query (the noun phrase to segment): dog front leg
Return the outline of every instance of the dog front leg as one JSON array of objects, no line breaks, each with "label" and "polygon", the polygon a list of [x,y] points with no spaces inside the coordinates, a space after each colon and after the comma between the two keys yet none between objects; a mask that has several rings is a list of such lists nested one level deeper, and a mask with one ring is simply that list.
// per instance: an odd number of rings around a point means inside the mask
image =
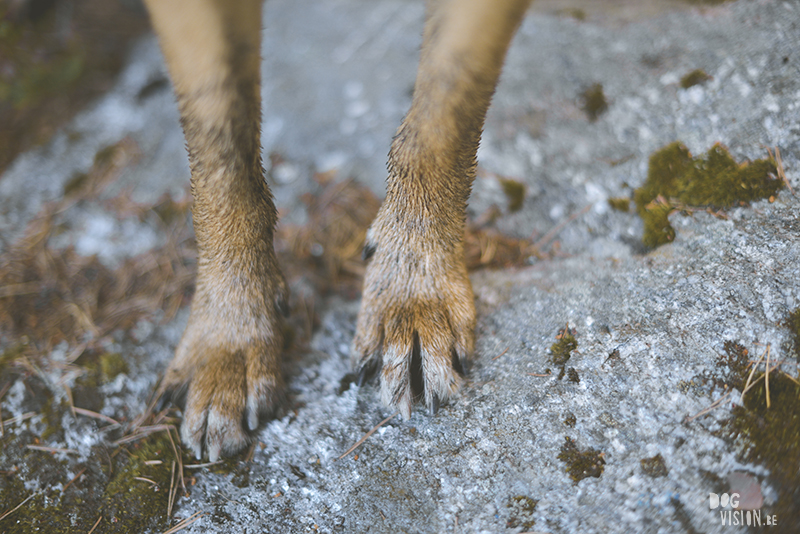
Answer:
[{"label": "dog front leg", "polygon": [[475,306],[464,258],[465,209],[476,170],[476,154],[486,113],[495,88],[509,43],[527,8],[530,0],[441,0],[429,1],[420,62],[411,107],[398,131],[390,151],[387,196],[367,236],[365,255],[369,260],[352,352],[355,367],[360,370],[359,382],[380,368],[382,402],[398,409],[408,419],[413,402],[423,401],[432,414],[459,389],[474,344]]},{"label": "dog front leg", "polygon": [[192,212],[199,254],[197,282],[188,324],[158,392],[162,398],[185,402],[180,436],[199,459],[205,451],[211,461],[244,448],[261,417],[271,412],[281,397],[283,383],[280,371],[282,340],[280,313],[286,310],[287,289],[273,250],[273,235],[277,215],[268,186],[265,182],[260,157],[260,54],[261,0],[146,0],[173,81],[189,153],[194,202]]}]

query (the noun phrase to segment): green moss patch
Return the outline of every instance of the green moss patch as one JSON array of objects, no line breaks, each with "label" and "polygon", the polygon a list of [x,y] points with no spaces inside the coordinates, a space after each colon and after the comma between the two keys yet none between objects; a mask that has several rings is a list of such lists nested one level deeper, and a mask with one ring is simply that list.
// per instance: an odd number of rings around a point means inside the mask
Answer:
[{"label": "green moss patch", "polygon": [[626,213],[630,211],[630,199],[623,197],[617,197],[615,198],[609,198],[608,201],[609,204],[614,210]]},{"label": "green moss patch", "polygon": [[[37,443],[37,437],[31,432],[23,430],[14,434],[8,434],[0,442],[6,451],[13,451],[13,457],[22,459],[18,465],[4,467],[0,474],[0,514],[24,503],[0,523],[0,531],[5,534],[88,532],[102,516],[94,532],[99,533],[111,532],[129,534],[150,531],[160,532],[166,530],[170,522],[167,516],[174,454],[171,442],[164,432],[151,434],[132,445],[114,450],[98,450],[84,462],[75,463],[71,460],[59,460],[50,452],[26,449],[28,445]],[[37,479],[41,490],[33,492],[26,488],[26,480]],[[175,484],[180,484],[176,467]]]},{"label": "green moss patch", "polygon": [[567,371],[567,376],[569,381],[577,384],[578,383],[580,382],[580,378],[578,372],[574,368],[570,367]]},{"label": "green moss patch", "polygon": [[587,89],[580,95],[581,105],[581,109],[584,111],[591,122],[596,121],[600,115],[607,111],[608,107],[608,103],[604,94],[602,84],[596,83]]},{"label": "green moss patch", "polygon": [[565,437],[565,442],[562,446],[559,454],[558,459],[566,463],[566,471],[574,482],[577,483],[588,477],[592,477],[599,478],[604,470],[605,461],[603,453],[594,449],[590,448],[585,451],[580,451],[574,441],[570,437]]},{"label": "green moss patch", "polygon": [[715,384],[727,388],[733,388],[739,391],[744,391],[750,368],[750,363],[749,352],[745,347],[738,343],[733,341],[726,341],[724,344],[724,353],[717,363],[717,366],[723,369],[723,377],[720,383]]},{"label": "green moss patch", "polygon": [[557,365],[564,365],[570,358],[571,354],[578,346],[575,336],[575,330],[572,330],[567,326],[557,334],[556,339],[557,341],[551,345],[550,349],[552,362]]},{"label": "green moss patch", "polygon": [[[770,371],[768,389],[763,374],[755,375],[752,380],[756,385],[745,394],[742,406],[734,406],[733,417],[725,423],[727,431],[737,445],[742,460],[762,464],[770,470],[770,484],[777,490],[778,500],[769,513],[776,514],[783,532],[800,532],[800,384],[793,378],[780,371]],[[769,407],[766,403],[769,394]]]},{"label": "green moss patch", "polygon": [[713,78],[704,71],[700,69],[695,69],[682,77],[680,81],[680,88],[687,89],[696,85],[702,84],[712,79]]},{"label": "green moss patch", "polygon": [[657,478],[666,476],[669,473],[663,458],[659,453],[655,456],[650,458],[644,458],[640,460],[641,467],[644,473],[653,478]]},{"label": "green moss patch", "polygon": [[507,522],[507,528],[521,528],[527,531],[532,529],[535,524],[535,519],[534,514],[538,501],[526,496],[516,496],[510,499],[507,506],[510,512],[510,516]]},{"label": "green moss patch", "polygon": [[[717,363],[722,372],[720,376],[709,381],[713,386],[727,390],[733,389],[736,396],[741,391],[745,391],[741,405],[733,406],[731,418],[724,421],[718,435],[733,442],[740,461],[761,464],[769,471],[768,482],[778,495],[777,502],[764,513],[777,515],[781,532],[800,532],[800,381],[776,368],[772,361],[768,375],[758,369],[754,372],[753,365],[760,366],[768,354],[768,349],[759,357],[751,356],[745,346],[733,341],[725,341],[724,350]],[[796,311],[790,315],[788,327],[796,327],[800,312]],[[719,481],[711,481],[718,485]]]},{"label": "green moss patch", "polygon": [[514,212],[518,211],[522,208],[525,196],[525,185],[518,181],[506,178],[501,178],[500,183],[506,196],[508,203],[508,208],[510,212]]},{"label": "green moss patch", "polygon": [[171,468],[174,455],[170,439],[162,432],[145,439],[130,448],[126,459],[121,460],[104,491],[102,515],[114,526],[114,532],[127,533],[141,532],[146,528],[159,528],[167,526],[167,512],[172,473]]},{"label": "green moss patch", "polygon": [[775,161],[771,158],[737,163],[726,148],[718,143],[702,156],[694,157],[682,143],[674,142],[651,155],[647,180],[643,186],[635,190],[634,197],[638,212],[645,224],[643,243],[652,248],[673,241],[676,233],[668,221],[669,214],[678,209],[687,210],[698,208],[723,209],[760,199],[773,197],[785,184],[778,178],[778,172]]},{"label": "green moss patch", "polygon": [[800,307],[791,313],[787,321],[787,325],[789,328],[791,333],[793,344],[793,351],[796,358],[800,360]]}]

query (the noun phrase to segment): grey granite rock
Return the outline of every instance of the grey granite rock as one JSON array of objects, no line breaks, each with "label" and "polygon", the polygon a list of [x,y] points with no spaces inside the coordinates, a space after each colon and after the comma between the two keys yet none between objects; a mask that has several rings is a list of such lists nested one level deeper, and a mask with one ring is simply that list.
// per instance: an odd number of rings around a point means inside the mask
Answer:
[{"label": "grey granite rock", "polygon": [[[782,321],[800,302],[800,202],[785,190],[775,200],[729,210],[727,220],[700,213],[670,217],[678,235],[674,242],[647,254],[639,243],[643,226],[637,216],[609,209],[608,197],[626,196],[645,179],[649,153],[677,139],[699,154],[720,141],[739,159],[765,157],[765,146],[780,146],[790,183],[798,187],[800,71],[797,44],[800,6],[793,2],[744,0],[702,10],[672,9],[625,23],[591,17],[585,21],[533,11],[513,43],[478,155],[484,172],[475,183],[471,214],[505,203],[495,173],[516,178],[528,186],[522,211],[503,214],[496,224],[511,235],[540,237],[576,213],[557,235],[561,253],[514,271],[478,272],[473,277],[479,315],[476,352],[470,379],[459,399],[432,418],[418,411],[409,421],[391,419],[347,459],[335,459],[389,413],[380,406],[375,386],[347,386],[348,353],[358,302],[327,300],[311,353],[289,363],[290,410],[264,428],[249,469],[249,484],[237,484],[232,476],[199,470],[190,497],[178,500],[176,517],[206,513],[185,532],[616,532],[730,532],[709,505],[709,493],[719,491],[707,474],[723,479],[738,470],[760,480],[767,510],[777,497],[765,467],[739,462],[735,446],[715,435],[738,395],[702,417],[686,420],[718,400],[721,392],[700,386],[700,378],[714,372],[725,341],[736,341],[756,354],[769,344],[774,358],[789,359],[789,334]],[[299,197],[315,170],[337,168],[381,193],[389,141],[410,101],[423,15],[423,4],[401,0],[270,0],[264,14],[264,151],[281,153],[287,163],[273,173],[277,202],[290,220],[304,219]],[[189,175],[175,105],[168,88],[141,99],[141,88],[166,75],[154,37],[140,41],[116,87],[42,148],[22,155],[0,180],[0,230],[7,245],[46,201],[58,198],[71,175],[88,170],[97,151],[129,135],[140,146],[142,159],[103,194],[110,196],[132,187],[134,199],[151,202],[165,192],[182,196]],[[179,337],[186,311],[164,328],[142,322],[131,340],[113,344],[126,355],[131,372],[106,386],[105,415],[140,414]],[[66,224],[68,240],[95,239],[110,263],[158,242],[145,221],[139,230],[91,223],[104,215],[91,205]],[[592,448],[604,453],[603,475],[572,482],[558,456],[567,436],[583,451]],[[548,350],[565,324],[576,331],[578,349],[569,361],[579,380],[559,379]],[[579,106],[582,91],[599,82],[609,102],[609,110],[591,123]],[[88,456],[90,446],[103,439],[66,420],[66,446]],[[654,479],[643,472],[640,459],[662,456],[668,474]],[[713,77],[705,84],[682,90],[679,78],[698,67]],[[16,384],[2,401],[9,415],[21,415]],[[129,235],[147,237],[133,247]]]}]

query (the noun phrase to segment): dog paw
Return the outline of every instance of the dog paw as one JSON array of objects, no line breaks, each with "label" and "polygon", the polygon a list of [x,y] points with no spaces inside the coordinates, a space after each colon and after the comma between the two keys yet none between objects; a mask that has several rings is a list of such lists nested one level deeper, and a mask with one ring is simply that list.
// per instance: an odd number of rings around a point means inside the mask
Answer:
[{"label": "dog paw", "polygon": [[[187,328],[158,390],[160,407],[171,401],[183,410],[183,420],[180,430],[182,440],[199,460],[206,455],[212,463],[222,456],[234,454],[249,444],[261,420],[274,412],[282,397],[283,383],[280,367],[281,353],[283,348],[280,313],[286,309],[282,277],[277,279],[278,291],[248,291],[247,284],[239,284],[238,288],[224,287],[222,282],[198,284]],[[264,298],[270,294],[282,295],[275,299]]]},{"label": "dog paw", "polygon": [[435,414],[441,404],[452,398],[462,385],[474,344],[475,310],[472,290],[464,262],[463,248],[458,241],[452,247],[408,237],[398,239],[382,238],[379,231],[370,231],[364,257],[370,258],[365,277],[364,289],[352,351],[353,364],[358,371],[358,385],[379,371],[382,402],[400,411],[404,418],[409,419],[413,404],[423,401],[430,414]]}]

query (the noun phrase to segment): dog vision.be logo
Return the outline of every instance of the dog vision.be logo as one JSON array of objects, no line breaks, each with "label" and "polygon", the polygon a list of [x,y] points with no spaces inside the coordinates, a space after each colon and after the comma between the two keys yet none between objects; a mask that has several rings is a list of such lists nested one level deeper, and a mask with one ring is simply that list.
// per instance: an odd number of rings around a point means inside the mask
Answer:
[{"label": "dog vision.be logo", "polygon": [[733,492],[730,496],[726,493],[719,495],[715,493],[710,493],[709,504],[711,510],[719,509],[721,524],[732,526],[773,526],[777,525],[777,519],[776,515],[762,515],[761,510],[739,510],[739,501],[740,495]]}]

